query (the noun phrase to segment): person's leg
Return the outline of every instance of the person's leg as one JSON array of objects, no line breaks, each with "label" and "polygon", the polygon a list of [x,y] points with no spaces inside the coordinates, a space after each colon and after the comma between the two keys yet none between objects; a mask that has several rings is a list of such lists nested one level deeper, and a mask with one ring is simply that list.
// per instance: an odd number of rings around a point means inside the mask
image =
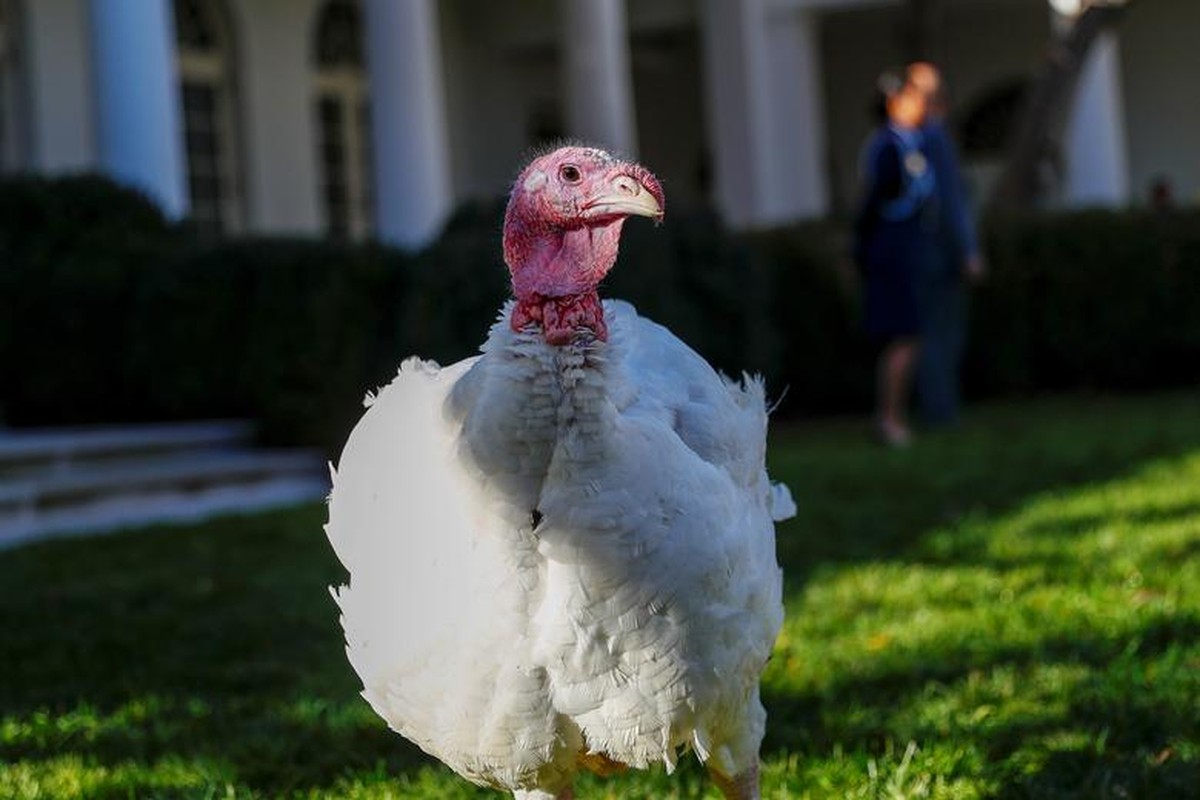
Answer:
[{"label": "person's leg", "polygon": [[880,436],[889,444],[906,444],[911,436],[907,418],[907,408],[913,372],[920,348],[916,338],[906,338],[892,341],[882,350],[878,364],[878,424]]},{"label": "person's leg", "polygon": [[961,411],[961,370],[966,348],[969,312],[968,305],[969,299],[966,287],[960,280],[954,287],[950,305],[949,330],[947,352],[947,395],[951,421],[956,421]]},{"label": "person's leg", "polygon": [[924,329],[920,356],[915,378],[917,399],[922,421],[932,425],[951,424],[957,415],[956,366],[959,333],[958,312],[954,287],[944,283],[929,287],[924,299],[922,311]]}]

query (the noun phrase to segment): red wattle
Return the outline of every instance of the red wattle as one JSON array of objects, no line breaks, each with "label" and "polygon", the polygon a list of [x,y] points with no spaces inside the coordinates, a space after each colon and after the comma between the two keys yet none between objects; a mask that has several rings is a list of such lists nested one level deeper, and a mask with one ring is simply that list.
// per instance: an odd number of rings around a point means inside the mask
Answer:
[{"label": "red wattle", "polygon": [[603,306],[596,291],[562,297],[546,297],[536,294],[518,300],[510,318],[510,325],[515,332],[531,326],[541,327],[546,343],[558,346],[569,344],[582,334],[588,333],[598,341],[607,341],[607,330],[604,320]]}]

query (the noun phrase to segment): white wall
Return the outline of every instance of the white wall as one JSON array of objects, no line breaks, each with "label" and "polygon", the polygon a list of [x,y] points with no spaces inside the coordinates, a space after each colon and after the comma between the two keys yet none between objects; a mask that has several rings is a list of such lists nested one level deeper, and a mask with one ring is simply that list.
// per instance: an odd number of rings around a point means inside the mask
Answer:
[{"label": "white wall", "polygon": [[32,168],[45,172],[65,172],[95,169],[96,161],[92,69],[88,11],[85,0],[23,0],[21,8],[26,34],[23,45],[26,97],[25,107],[29,110],[28,132]]},{"label": "white wall", "polygon": [[706,197],[702,177],[706,170],[710,186],[714,175],[712,141],[705,128],[706,115],[699,36],[693,23],[672,30],[652,31],[635,36],[632,47],[634,97],[638,127],[639,160],[655,173],[663,184],[668,210],[698,203]]},{"label": "white wall", "polygon": [[782,10],[767,14],[768,68],[770,88],[773,182],[770,220],[786,223],[799,218],[822,218],[830,209],[826,155],[827,124],[822,89],[819,16],[815,11]]},{"label": "white wall", "polygon": [[[995,90],[1018,80],[1031,80],[1037,75],[1044,61],[1051,35],[1050,14],[1046,0],[977,0],[973,3],[948,6],[945,21],[946,35],[941,59],[947,74],[952,126],[957,127],[973,106]],[[964,175],[970,199],[977,213],[999,176],[1002,160],[994,158],[983,162],[964,161]]]},{"label": "white wall", "polygon": [[1135,203],[1145,203],[1150,184],[1159,175],[1169,177],[1178,203],[1200,204],[1200,41],[1200,3],[1195,0],[1156,0],[1133,6],[1127,13],[1118,32],[1123,62],[1122,78],[1126,110],[1126,127],[1130,153],[1131,194]]},{"label": "white wall", "polygon": [[707,104],[698,2],[692,0],[626,0],[631,38],[630,48],[640,161],[653,171],[663,184],[669,210],[711,204],[715,178],[713,135],[707,128]]},{"label": "white wall", "polygon": [[323,228],[319,203],[313,78],[313,37],[318,0],[245,0],[231,3],[236,45],[241,133],[240,165],[246,192],[248,228],[273,233],[317,233]]},{"label": "white wall", "polygon": [[827,124],[827,164],[830,171],[830,189],[833,209],[843,211],[852,208],[858,196],[860,153],[874,124],[869,111],[877,78],[884,69],[904,62],[904,52],[899,23],[900,13],[896,8],[885,7],[825,14],[821,22],[820,41],[823,87]]},{"label": "white wall", "polygon": [[[450,139],[451,167],[455,197],[460,200],[495,197],[507,191],[527,151],[526,125],[531,109],[541,98],[557,96],[557,57],[547,40],[541,43],[531,42],[523,29],[508,30],[505,4],[494,3],[482,8],[475,0],[444,0],[440,3],[445,92],[447,97],[447,123]],[[549,37],[551,28],[545,26],[542,34]]]},{"label": "white wall", "polygon": [[669,209],[708,200],[705,179],[711,187],[713,175],[711,134],[706,128],[706,106],[698,2],[694,0],[626,0],[631,40],[630,51],[640,159],[663,182]]},{"label": "white wall", "polygon": [[966,109],[981,95],[1015,77],[1032,78],[1042,66],[1050,40],[1050,13],[1046,0],[979,0],[973,3],[950,4],[946,8],[945,26],[946,34],[941,58],[943,67],[950,79],[947,86],[954,109]]}]

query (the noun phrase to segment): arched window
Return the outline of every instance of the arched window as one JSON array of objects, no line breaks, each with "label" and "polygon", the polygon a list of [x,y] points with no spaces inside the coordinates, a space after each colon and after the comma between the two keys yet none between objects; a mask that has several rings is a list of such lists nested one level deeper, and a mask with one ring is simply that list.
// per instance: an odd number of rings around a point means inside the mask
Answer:
[{"label": "arched window", "polygon": [[233,38],[228,16],[220,0],[174,0],[174,6],[188,187],[192,220],[200,230],[212,233],[227,232],[241,227],[243,207],[239,182],[236,110],[236,92]]},{"label": "arched window", "polygon": [[11,171],[22,166],[24,143],[21,135],[22,109],[20,90],[20,62],[17,9],[14,0],[0,0],[0,172]]},{"label": "arched window", "polygon": [[371,182],[369,113],[361,6],[356,0],[326,0],[317,15],[314,42],[315,82],[315,111],[321,195],[326,232],[334,238],[361,238],[371,230]]}]

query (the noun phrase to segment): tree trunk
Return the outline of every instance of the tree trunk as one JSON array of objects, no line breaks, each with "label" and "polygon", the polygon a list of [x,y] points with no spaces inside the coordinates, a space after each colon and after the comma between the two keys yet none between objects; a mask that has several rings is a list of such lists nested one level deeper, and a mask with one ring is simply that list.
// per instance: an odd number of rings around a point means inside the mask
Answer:
[{"label": "tree trunk", "polygon": [[1043,189],[1041,177],[1044,166],[1057,164],[1060,159],[1061,140],[1082,66],[1095,40],[1104,32],[1116,24],[1126,9],[1137,0],[1128,0],[1123,3],[1090,4],[1064,35],[1053,44],[1039,75],[1028,91],[1021,111],[1014,126],[1005,167],[987,205],[990,212],[1006,212],[1032,207]]}]

